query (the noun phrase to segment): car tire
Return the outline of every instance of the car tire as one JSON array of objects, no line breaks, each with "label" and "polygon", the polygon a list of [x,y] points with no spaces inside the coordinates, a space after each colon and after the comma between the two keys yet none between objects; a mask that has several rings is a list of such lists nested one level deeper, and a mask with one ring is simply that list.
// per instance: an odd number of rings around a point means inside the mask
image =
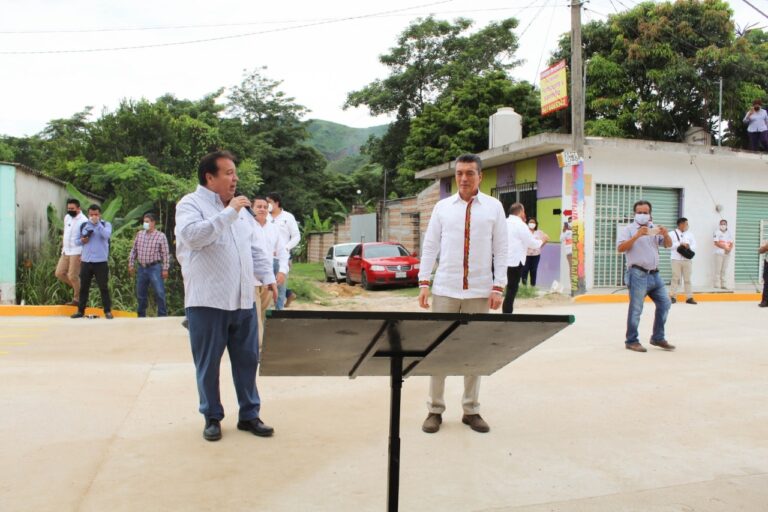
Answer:
[{"label": "car tire", "polygon": [[355,283],[351,279],[349,271],[348,270],[346,277],[346,281],[347,285],[352,286],[354,286]]},{"label": "car tire", "polygon": [[326,273],[325,277],[327,282],[329,283],[334,281],[335,274],[335,270],[332,271],[334,275],[330,276]]},{"label": "car tire", "polygon": [[334,277],[337,283],[341,284],[341,283],[345,282],[345,278],[342,278],[335,269],[334,271]]},{"label": "car tire", "polygon": [[362,287],[367,290],[371,290],[374,288],[368,280],[367,275],[365,271],[362,271],[361,276],[361,287]]}]

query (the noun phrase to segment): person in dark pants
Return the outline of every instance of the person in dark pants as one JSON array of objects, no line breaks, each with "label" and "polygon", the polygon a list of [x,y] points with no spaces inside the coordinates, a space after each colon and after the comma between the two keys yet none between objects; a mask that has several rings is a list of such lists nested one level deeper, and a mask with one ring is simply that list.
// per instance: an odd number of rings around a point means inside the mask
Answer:
[{"label": "person in dark pants", "polygon": [[101,209],[99,205],[93,204],[88,209],[88,220],[80,225],[80,238],[76,240],[76,244],[82,246],[80,278],[81,284],[78,311],[70,318],[83,318],[88,301],[91,282],[95,276],[100,292],[104,314],[107,319],[112,319],[111,302],[108,285],[109,271],[108,267],[109,243],[112,232],[112,224],[101,219]]},{"label": "person in dark pants", "polygon": [[543,231],[538,230],[538,221],[533,217],[529,217],[527,224],[529,229],[535,239],[542,241],[542,246],[536,249],[530,248],[527,249],[526,260],[523,268],[521,281],[523,285],[527,285],[530,275],[530,285],[535,287],[537,280],[537,270],[541,255],[541,248],[546,244],[547,236]]},{"label": "person in dark pants", "polygon": [[[763,280],[764,280],[761,303],[760,301],[759,307],[768,307],[768,257],[764,260],[763,273]],[[768,253],[768,241],[759,248],[759,254]]]},{"label": "person in dark pants", "polygon": [[513,314],[514,302],[519,286],[524,265],[526,261],[526,253],[529,248],[540,248],[546,239],[546,234],[544,240],[536,240],[525,222],[526,217],[524,207],[521,203],[515,203],[510,206],[507,221],[508,244],[507,287],[502,309],[502,313]]},{"label": "person in dark pants", "polygon": [[274,429],[264,424],[260,417],[261,401],[256,384],[259,355],[258,322],[254,300],[255,278],[272,289],[274,298],[277,293],[272,266],[272,257],[261,248],[257,238],[255,220],[247,210],[251,202],[246,196],[234,196],[238,180],[233,154],[219,150],[202,158],[198,170],[199,184],[196,191],[183,197],[176,207],[176,222],[177,258],[180,263],[185,286],[185,308],[199,396],[199,410],[206,420],[202,436],[208,441],[218,441],[222,436],[220,421],[225,417],[220,397],[219,376],[221,361],[224,351],[228,351],[239,407],[237,429],[262,437],[272,436]]},{"label": "person in dark pants", "polygon": [[153,288],[157,302],[157,311],[158,317],[166,317],[167,313],[164,280],[168,278],[169,268],[169,249],[167,239],[164,233],[156,229],[156,218],[154,214],[148,212],[144,217],[143,230],[137,233],[129,257],[128,269],[130,274],[134,274],[136,264],[139,268],[136,285],[138,307],[137,312],[139,318],[146,317],[149,287]]}]

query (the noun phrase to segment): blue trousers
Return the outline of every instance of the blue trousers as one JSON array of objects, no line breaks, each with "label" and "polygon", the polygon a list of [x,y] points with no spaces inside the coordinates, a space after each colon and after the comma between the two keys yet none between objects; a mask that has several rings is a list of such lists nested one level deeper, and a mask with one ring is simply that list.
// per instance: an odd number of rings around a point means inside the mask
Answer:
[{"label": "blue trousers", "polygon": [[137,275],[136,290],[138,302],[138,317],[146,317],[146,313],[148,302],[148,296],[149,286],[151,285],[156,297],[158,310],[158,317],[163,317],[167,316],[166,302],[164,284],[162,277],[162,265],[158,263],[147,267],[138,266]]},{"label": "blue trousers", "polygon": [[219,382],[220,362],[226,347],[229,353],[234,384],[239,404],[239,420],[249,420],[259,417],[260,399],[256,385],[256,376],[259,357],[257,319],[255,308],[230,311],[205,307],[187,307],[186,314],[189,324],[189,333],[196,372],[200,404],[199,411],[207,418],[220,420],[224,418],[224,410],[220,399]]},{"label": "blue trousers", "polygon": [[639,342],[638,326],[642,312],[645,297],[649,296],[656,306],[653,328],[651,340],[660,341],[665,339],[665,324],[671,304],[665,285],[659,273],[647,273],[641,269],[629,268],[625,275],[625,281],[628,287],[630,301],[627,321],[626,344]]}]

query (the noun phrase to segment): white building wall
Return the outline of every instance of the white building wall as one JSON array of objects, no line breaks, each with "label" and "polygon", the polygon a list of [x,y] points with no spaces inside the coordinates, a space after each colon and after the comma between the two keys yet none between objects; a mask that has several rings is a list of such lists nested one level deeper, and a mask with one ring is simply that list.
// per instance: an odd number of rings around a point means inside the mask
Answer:
[{"label": "white building wall", "polygon": [[[678,188],[682,190],[682,204],[681,215],[689,219],[690,229],[698,243],[693,265],[692,284],[695,290],[712,288],[714,263],[712,236],[722,217],[728,221],[730,229],[735,236],[736,223],[737,191],[768,191],[768,160],[762,155],[729,152],[713,154],[703,152],[701,146],[694,146],[690,153],[684,144],[674,151],[654,148],[656,144],[638,141],[622,141],[613,145],[597,145],[585,148],[585,173],[592,176],[592,193],[585,198],[586,222],[585,245],[587,251],[585,268],[587,287],[591,288],[594,281],[594,259],[595,191],[595,184],[614,184],[641,185],[649,187]],[[729,286],[734,287],[734,265],[736,246],[729,262]],[[570,209],[570,197],[563,194],[563,209]],[[715,209],[720,204],[720,213]]]}]

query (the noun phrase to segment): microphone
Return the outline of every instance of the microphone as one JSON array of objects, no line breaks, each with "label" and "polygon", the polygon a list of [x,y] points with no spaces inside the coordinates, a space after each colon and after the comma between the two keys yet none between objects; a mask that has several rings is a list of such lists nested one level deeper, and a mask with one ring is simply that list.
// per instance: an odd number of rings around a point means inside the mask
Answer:
[{"label": "microphone", "polygon": [[[251,207],[250,205],[246,206],[244,208],[251,216],[255,218],[256,217],[255,213]],[[239,191],[236,191],[234,195],[236,197],[238,197],[240,195]]]}]

